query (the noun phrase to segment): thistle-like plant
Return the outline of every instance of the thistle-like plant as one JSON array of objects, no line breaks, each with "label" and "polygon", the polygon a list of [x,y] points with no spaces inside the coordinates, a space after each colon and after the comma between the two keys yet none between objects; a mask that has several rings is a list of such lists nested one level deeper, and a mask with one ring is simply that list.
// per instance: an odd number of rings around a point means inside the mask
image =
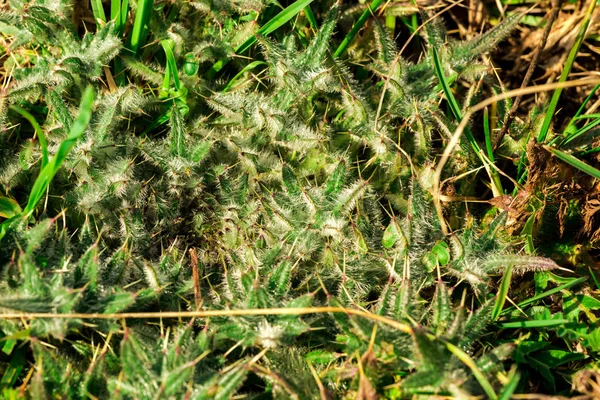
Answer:
[{"label": "thistle-like plant", "polygon": [[[340,4],[333,5],[315,34],[289,32],[273,36],[257,35],[257,61],[223,63],[256,27],[247,19],[271,12],[270,5],[252,1],[175,2],[167,9],[158,8],[151,14],[149,43],[135,55],[124,51],[122,33],[111,21],[80,38],[74,27],[69,28],[67,3],[28,5],[18,3],[0,16],[9,35],[24,31],[12,44],[19,58],[40,49],[2,94],[7,113],[0,138],[4,158],[0,163],[0,206],[24,204],[44,156],[39,129],[48,139],[47,153],[54,155],[75,123],[75,100],[88,84],[96,92],[91,119],[34,211],[5,226],[0,251],[0,307],[7,312],[70,314],[108,314],[143,311],[213,310],[212,318],[144,320],[41,318],[28,322],[0,319],[4,350],[12,359],[0,365],[15,369],[7,379],[10,394],[24,378],[31,397],[42,398],[59,392],[70,398],[116,396],[126,398],[228,398],[234,395],[309,398],[328,395],[365,398],[439,394],[488,395],[514,389],[502,361],[510,359],[513,346],[494,342],[484,347],[479,341],[493,325],[496,277],[510,271],[547,270],[557,266],[545,258],[515,255],[509,241],[498,232],[506,217],[498,212],[488,224],[472,220],[445,237],[432,206],[431,183],[432,138],[446,135],[455,123],[438,104],[442,92],[432,50],[416,65],[402,59],[385,28],[377,22],[360,40],[374,42],[373,63],[367,66],[380,86],[360,77],[350,60],[331,57]],[[429,48],[436,50],[444,74],[494,85],[476,59],[501,39],[516,21],[512,21],[471,42],[446,44],[442,27],[435,23],[423,34]],[[315,306],[361,310],[409,327],[403,331],[368,318],[341,312],[295,313]],[[130,84],[103,85],[116,56]],[[478,157],[467,146],[460,153],[468,163],[478,163]],[[227,315],[229,311],[265,309],[264,315]],[[25,357],[33,362],[31,377],[17,367]],[[31,130],[23,115],[42,122]],[[474,91],[463,102],[468,106],[480,92]],[[273,316],[267,309],[289,309]],[[221,74],[209,81],[202,73]]]}]

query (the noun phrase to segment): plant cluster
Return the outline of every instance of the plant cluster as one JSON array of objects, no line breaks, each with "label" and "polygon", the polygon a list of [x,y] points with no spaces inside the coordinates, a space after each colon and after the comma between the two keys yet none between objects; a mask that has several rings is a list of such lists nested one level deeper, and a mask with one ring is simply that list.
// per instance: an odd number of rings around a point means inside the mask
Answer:
[{"label": "plant cluster", "polygon": [[[386,23],[375,17],[361,30],[371,11],[364,10],[346,38],[338,31],[347,7],[339,2],[299,0],[286,6],[263,0],[92,2],[91,9],[62,0],[11,1],[0,10],[5,84],[0,97],[0,310],[4,313],[52,313],[53,318],[0,318],[0,384],[4,398],[232,398],[404,398],[437,396],[508,398],[515,392],[528,392],[538,376],[547,381],[550,392],[564,390],[568,381],[557,372],[559,366],[591,364],[592,353],[600,351],[600,330],[587,326],[600,302],[587,293],[570,292],[586,279],[560,276],[557,263],[532,251],[535,218],[524,219],[506,204],[470,210],[465,203],[446,207],[451,234],[446,236],[434,208],[434,162],[469,107],[502,88],[483,58],[520,22],[517,14],[472,40],[458,41],[447,36],[442,19],[417,6],[402,11],[426,23],[418,36],[425,50],[416,62],[403,57]],[[495,167],[489,130],[470,124],[443,175],[445,199],[491,193],[504,200],[506,182]],[[210,318],[102,318],[103,313],[214,311]],[[497,154],[514,155],[527,139],[527,128],[519,125]],[[524,276],[535,282],[534,292],[513,287],[508,297],[511,279]],[[507,223],[522,227],[528,251],[521,251],[521,240],[508,234]],[[562,291],[565,300],[556,308],[544,307],[543,300]],[[569,144],[594,127],[581,128],[561,143]],[[498,119],[504,120],[510,101],[499,102]],[[525,208],[542,202],[536,193],[523,202]],[[459,84],[469,88],[459,96],[450,87]],[[508,308],[507,297],[521,302]],[[464,173],[484,166],[484,173]],[[555,249],[562,256],[571,250]]]}]

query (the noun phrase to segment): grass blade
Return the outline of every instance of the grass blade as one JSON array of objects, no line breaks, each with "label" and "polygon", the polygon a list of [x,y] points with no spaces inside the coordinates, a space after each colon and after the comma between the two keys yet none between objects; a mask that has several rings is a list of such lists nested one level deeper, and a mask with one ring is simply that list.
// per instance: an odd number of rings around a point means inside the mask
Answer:
[{"label": "grass blade", "polygon": [[369,18],[379,7],[383,2],[383,0],[373,0],[366,10],[362,14],[345,37],[334,53],[335,58],[339,57],[345,52],[352,41],[356,35],[364,25]]},{"label": "grass blade", "polygon": [[487,395],[489,399],[499,399],[494,391],[492,386],[483,373],[478,369],[476,364],[474,360],[466,353],[458,347],[448,342],[445,343],[445,344],[449,351],[455,355],[462,362],[469,368]]},{"label": "grass blade", "polygon": [[267,63],[263,61],[254,61],[247,65],[230,80],[223,90],[223,92],[227,92],[240,77],[247,72],[261,65],[266,65]]},{"label": "grass blade", "polygon": [[[593,128],[600,124],[600,118],[597,118],[596,120],[592,122],[585,125],[585,126],[578,130],[574,133],[567,137],[564,141],[560,143],[560,146],[565,145],[571,142],[587,132]],[[592,114],[588,117],[593,118]]]},{"label": "grass blade", "polygon": [[503,391],[500,394],[498,398],[500,400],[510,400],[518,385],[520,379],[520,375],[517,371],[516,366],[513,365],[511,369],[508,374],[508,383],[504,387]]},{"label": "grass blade", "polygon": [[4,372],[0,381],[0,387],[7,388],[15,385],[23,370],[27,365],[27,348],[23,347],[19,347],[14,353],[11,358],[10,362],[6,368]]},{"label": "grass blade", "polygon": [[311,27],[314,31],[318,31],[318,25],[315,14],[313,13],[312,9],[309,4],[309,6],[304,7],[304,12],[307,19]]},{"label": "grass blade", "polygon": [[484,110],[483,120],[484,128],[485,140],[487,155],[491,162],[495,162],[491,134],[489,119],[489,112],[487,106]]},{"label": "grass blade", "polygon": [[[111,20],[113,20],[115,24],[115,33],[120,36],[124,33],[129,6],[129,0],[111,0]],[[119,57],[114,58],[114,68],[113,72],[116,84],[119,86],[123,86],[126,82],[125,76],[123,73],[123,60]]]},{"label": "grass blade", "polygon": [[102,23],[106,23],[106,16],[103,7],[102,0],[91,0],[92,11],[95,19],[98,26]]},{"label": "grass blade", "polygon": [[572,322],[566,319],[557,319],[555,320],[549,319],[545,320],[534,320],[516,321],[512,321],[501,323],[499,325],[501,329],[518,329],[522,328],[526,329],[537,328],[542,328],[555,326],[567,324]]},{"label": "grass blade", "polygon": [[[283,10],[259,29],[257,32],[236,48],[235,53],[237,54],[241,54],[257,42],[257,35],[265,36],[270,34],[286,23],[301,11],[310,5],[315,0],[298,0]],[[207,73],[207,78],[212,78],[228,63],[228,59],[224,58],[215,63]]]},{"label": "grass blade", "polygon": [[[562,285],[539,294],[539,295],[532,297],[517,304],[518,308],[522,308],[526,306],[553,294],[557,293],[563,290],[584,282],[588,279],[584,276],[573,280],[569,282]],[[504,310],[501,314],[504,315],[513,311],[516,307],[511,307]]]},{"label": "grass blade", "polygon": [[[571,49],[561,75],[559,82],[564,82],[567,80],[588,28],[594,10],[596,6],[596,0],[591,0],[590,4],[581,24],[575,41]],[[557,88],[554,92],[549,105],[541,128],[537,138],[539,143],[544,143],[545,141],[557,107],[563,88]]]},{"label": "grass blade", "polygon": [[574,120],[594,119],[600,118],[600,114],[594,113],[592,114],[587,114],[580,116],[574,116],[573,119]]},{"label": "grass blade", "polygon": [[24,117],[32,125],[39,140],[42,153],[42,159],[41,168],[44,168],[48,162],[48,150],[47,141],[44,132],[41,128],[36,119],[29,112],[22,108],[13,104],[10,108]]},{"label": "grass blade", "polygon": [[120,35],[123,33],[126,22],[129,5],[129,0],[122,0],[122,4],[120,0],[111,0],[111,20],[113,20],[115,24],[115,30],[116,34]]},{"label": "grass blade", "polygon": [[[259,29],[256,34],[265,36],[270,34],[282,26],[294,17],[302,10],[309,6],[314,0],[298,0],[283,10]],[[238,54],[245,51],[257,41],[256,35],[253,35],[238,47],[236,51]]]},{"label": "grass blade", "polygon": [[33,211],[45,192],[48,188],[53,178],[66,158],[71,149],[75,144],[78,138],[82,136],[89,123],[91,118],[94,95],[93,89],[89,86],[83,94],[79,115],[72,125],[69,135],[60,145],[56,154],[40,172],[31,190],[28,202],[22,213],[26,215]]},{"label": "grass blade", "polygon": [[496,300],[492,314],[492,320],[496,320],[501,314],[501,312],[504,306],[510,285],[512,276],[513,266],[511,263],[507,269],[502,279],[499,290],[498,296]]},{"label": "grass blade", "polygon": [[[582,103],[575,115],[571,119],[567,125],[562,135],[567,137],[563,140],[565,141],[568,140],[572,134],[569,132],[576,132],[577,130],[575,125],[575,121],[589,118],[595,115],[598,115],[599,118],[600,116],[597,114],[591,114],[581,115],[583,112],[587,104],[591,99],[596,92],[600,88],[600,84],[595,86]],[[552,145],[559,141],[559,139],[563,139],[559,136],[558,136],[548,143]]]},{"label": "grass blade", "polygon": [[13,199],[8,197],[0,196],[0,217],[5,218],[11,218],[17,215],[21,214],[22,210],[19,204]]},{"label": "grass blade", "polygon": [[570,124],[575,120],[582,114],[584,109],[593,96],[600,87],[600,84],[597,84],[592,90],[581,105],[571,121]]},{"label": "grass blade", "polygon": [[[436,49],[432,47],[432,50],[436,74],[439,80],[446,98],[453,114],[459,123],[463,117],[461,109],[450,88],[450,85],[445,75]],[[493,191],[495,196],[499,196],[503,194],[503,191],[500,179],[497,173],[493,168],[489,168],[488,162],[483,155],[483,151],[475,139],[468,127],[464,127],[464,133],[474,151],[482,163],[486,168],[492,182]]]},{"label": "grass blade", "polygon": [[[458,121],[462,120],[462,112],[459,105],[451,91],[450,85],[441,65],[441,62],[438,53],[436,49],[432,47],[432,51],[436,73],[445,96],[448,103],[453,114]],[[468,135],[465,128],[465,133],[469,139],[472,138],[472,134],[469,131]],[[475,142],[472,146],[479,148],[479,145]]]},{"label": "grass blade", "polygon": [[144,33],[147,32],[149,22],[151,15],[153,4],[153,0],[138,0],[134,24],[132,30],[127,47],[136,55],[138,51],[144,44],[145,40]]},{"label": "grass blade", "polygon": [[600,179],[600,170],[597,169],[569,154],[561,151],[557,149],[545,146],[546,149],[561,160],[575,168],[597,179]]},{"label": "grass blade", "polygon": [[596,277],[590,266],[588,266],[588,270],[594,282],[597,289],[600,290],[600,283]]},{"label": "grass blade", "polygon": [[167,61],[167,68],[165,72],[165,82],[163,82],[163,89],[168,90],[170,83],[170,76],[173,80],[176,91],[180,91],[182,87],[178,74],[176,62],[175,57],[173,52],[173,48],[174,44],[172,40],[168,39],[166,40],[162,40],[161,44],[165,52],[166,57]]}]

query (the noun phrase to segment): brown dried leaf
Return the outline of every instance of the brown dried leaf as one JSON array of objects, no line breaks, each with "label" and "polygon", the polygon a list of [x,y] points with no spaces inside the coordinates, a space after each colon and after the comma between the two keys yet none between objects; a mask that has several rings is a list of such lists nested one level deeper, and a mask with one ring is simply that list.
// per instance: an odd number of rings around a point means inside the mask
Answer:
[{"label": "brown dried leaf", "polygon": [[357,400],[377,400],[377,395],[376,391],[371,383],[364,373],[361,370],[359,381],[359,386],[357,396]]}]

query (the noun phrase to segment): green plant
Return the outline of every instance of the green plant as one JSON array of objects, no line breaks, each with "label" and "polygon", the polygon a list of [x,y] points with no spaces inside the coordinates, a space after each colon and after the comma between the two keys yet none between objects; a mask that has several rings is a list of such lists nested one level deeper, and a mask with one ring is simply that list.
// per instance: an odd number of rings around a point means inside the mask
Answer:
[{"label": "green plant", "polygon": [[[60,393],[64,398],[229,398],[234,396],[286,398],[476,396],[503,399],[527,390],[537,373],[560,389],[558,367],[577,362],[592,364],[583,351],[565,350],[580,342],[588,351],[598,351],[598,330],[584,325],[598,307],[594,298],[578,291],[587,277],[564,278],[559,265],[547,257],[523,253],[507,229],[515,218],[511,207],[486,207],[468,214],[465,203],[446,207],[451,233],[446,235],[434,208],[433,171],[439,141],[446,142],[469,108],[481,98],[502,90],[479,56],[493,49],[518,23],[518,15],[470,41],[452,40],[436,18],[421,31],[426,48],[416,63],[402,57],[386,25],[364,9],[348,34],[336,36],[343,3],[298,1],[282,4],[264,1],[110,2],[110,21],[100,1],[93,1],[96,31],[79,34],[68,1],[12,2],[0,13],[0,30],[10,38],[12,57],[24,67],[10,69],[11,82],[2,93],[2,130],[0,134],[0,311],[0,367],[2,396],[44,398]],[[496,166],[504,153],[493,154],[488,114],[482,130],[473,122],[443,175],[462,198],[470,199],[490,181],[464,171],[488,166],[494,193],[504,193]],[[559,293],[566,297],[560,307],[545,307],[543,303]],[[499,103],[501,118],[508,102]],[[351,41],[356,51],[344,52]]]}]

